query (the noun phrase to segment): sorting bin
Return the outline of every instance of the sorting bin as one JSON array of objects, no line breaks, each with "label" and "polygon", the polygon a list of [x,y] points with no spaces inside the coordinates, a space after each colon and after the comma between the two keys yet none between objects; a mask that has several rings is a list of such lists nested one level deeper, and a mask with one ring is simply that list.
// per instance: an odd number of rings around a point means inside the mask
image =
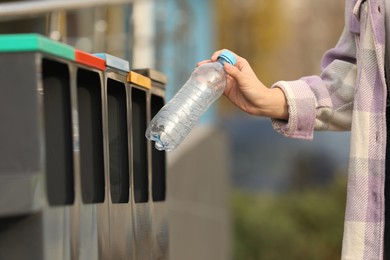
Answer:
[{"label": "sorting bin", "polygon": [[150,97],[149,93],[151,86],[151,80],[148,78],[132,71],[128,75],[128,80],[131,87],[131,113],[132,153],[133,175],[132,188],[134,196],[132,202],[133,211],[134,235],[136,246],[136,259],[152,259],[153,253],[151,239],[151,222],[153,217],[151,213],[150,191],[151,181],[148,153],[149,152],[147,139],[145,138],[145,134],[147,123],[150,119],[150,110],[148,105],[150,101]]},{"label": "sorting bin", "polygon": [[[128,61],[119,58],[108,54],[94,54],[106,61],[106,68],[104,74],[105,102],[103,118],[105,150],[107,165],[106,171],[108,174],[106,178],[108,185],[106,186],[108,197],[107,201],[108,207],[98,213],[108,217],[108,223],[101,221],[101,225],[109,225],[104,229],[109,232],[106,238],[102,237],[99,246],[105,251],[109,251],[109,257],[103,259],[131,259],[135,256],[132,214],[130,186],[131,178],[131,137],[130,128],[131,114],[130,110],[131,96],[130,89],[127,79],[128,74],[130,70]],[[104,252],[104,256],[108,255]]]},{"label": "sorting bin", "polygon": [[[169,239],[168,232],[169,228],[168,219],[166,199],[166,174],[167,170],[166,161],[166,152],[157,150],[152,142],[148,141],[148,166],[151,172],[151,210],[152,214],[151,229],[152,254],[153,259],[168,259]],[[152,119],[165,104],[165,87],[167,83],[167,77],[162,73],[153,69],[139,69],[135,71],[149,78],[152,84],[150,91],[148,91],[148,104],[150,115],[148,122]]]},{"label": "sorting bin", "polygon": [[70,69],[74,56],[73,48],[35,34],[22,34],[18,35],[0,35],[0,61],[2,68],[0,72],[1,87],[0,104],[0,119],[2,123],[0,131],[0,199],[0,259],[7,259],[11,256],[17,259],[70,259],[70,223],[69,210],[74,202],[74,160],[73,117],[72,112],[75,104],[74,95],[75,88],[70,79]]},{"label": "sorting bin", "polygon": [[0,35],[0,63],[3,68],[0,72],[0,119],[3,123],[0,129],[0,250],[0,259],[104,259],[168,259],[168,224],[166,210],[166,171],[165,152],[154,151],[144,134],[151,117],[164,105],[165,75],[153,70],[131,71],[127,61],[105,53],[92,55],[36,34],[19,34],[15,35]]},{"label": "sorting bin", "polygon": [[76,49],[75,52],[75,63],[72,70],[72,78],[75,82],[77,93],[76,97],[77,105],[75,112],[74,136],[77,140],[75,162],[76,167],[75,176],[75,204],[71,211],[71,225],[72,229],[71,236],[72,259],[103,259],[105,253],[108,258],[108,252],[103,252],[99,253],[99,241],[104,240],[107,235],[106,230],[101,231],[98,225],[98,218],[103,218],[102,222],[108,218],[103,216],[98,216],[97,212],[99,208],[104,207],[104,203],[106,199],[105,192],[105,166],[107,163],[104,158],[103,125],[103,114],[104,80],[105,61],[100,58]]}]

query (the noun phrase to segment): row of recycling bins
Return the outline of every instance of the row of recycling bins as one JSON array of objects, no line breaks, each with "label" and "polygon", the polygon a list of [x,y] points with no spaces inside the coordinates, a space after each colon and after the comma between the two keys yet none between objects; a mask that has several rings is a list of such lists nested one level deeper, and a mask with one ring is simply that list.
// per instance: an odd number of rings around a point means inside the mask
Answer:
[{"label": "row of recycling bins", "polygon": [[166,163],[165,152],[155,150],[144,135],[148,123],[164,104],[166,79],[165,74],[151,69],[130,70],[129,62],[108,54],[90,54],[37,34],[16,34],[12,35],[0,35],[0,252],[0,259],[168,259],[168,223],[166,207]]}]

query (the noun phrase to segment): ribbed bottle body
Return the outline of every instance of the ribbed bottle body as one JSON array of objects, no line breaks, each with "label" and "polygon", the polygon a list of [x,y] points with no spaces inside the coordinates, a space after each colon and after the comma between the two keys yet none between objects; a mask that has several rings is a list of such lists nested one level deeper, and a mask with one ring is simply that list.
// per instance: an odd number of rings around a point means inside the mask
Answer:
[{"label": "ribbed bottle body", "polygon": [[188,80],[176,94],[156,115],[152,120],[149,125],[146,132],[146,137],[155,142],[156,149],[170,151],[176,148],[186,137],[196,125],[199,119],[210,106],[220,97],[224,90],[226,85],[226,74],[223,68],[222,62],[212,62],[200,66],[195,69]]}]

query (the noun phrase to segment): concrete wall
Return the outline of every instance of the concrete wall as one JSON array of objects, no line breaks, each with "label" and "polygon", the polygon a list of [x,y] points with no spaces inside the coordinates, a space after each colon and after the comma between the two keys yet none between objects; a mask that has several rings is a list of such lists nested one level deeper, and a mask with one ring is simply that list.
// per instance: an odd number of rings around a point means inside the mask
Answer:
[{"label": "concrete wall", "polygon": [[170,233],[170,260],[177,260],[200,260],[225,260],[230,259],[231,231],[229,208],[229,182],[228,165],[229,159],[227,138],[222,130],[211,126],[203,126],[193,130],[183,143],[175,151],[168,154],[167,198]]}]

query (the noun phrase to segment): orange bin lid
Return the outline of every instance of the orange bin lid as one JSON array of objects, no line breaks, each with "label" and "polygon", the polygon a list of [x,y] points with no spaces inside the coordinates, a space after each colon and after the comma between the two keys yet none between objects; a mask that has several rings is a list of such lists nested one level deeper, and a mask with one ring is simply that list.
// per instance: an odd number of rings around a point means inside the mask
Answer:
[{"label": "orange bin lid", "polygon": [[106,68],[106,64],[105,60],[94,55],[76,49],[75,52],[75,61],[78,63],[92,67],[104,71]]}]

